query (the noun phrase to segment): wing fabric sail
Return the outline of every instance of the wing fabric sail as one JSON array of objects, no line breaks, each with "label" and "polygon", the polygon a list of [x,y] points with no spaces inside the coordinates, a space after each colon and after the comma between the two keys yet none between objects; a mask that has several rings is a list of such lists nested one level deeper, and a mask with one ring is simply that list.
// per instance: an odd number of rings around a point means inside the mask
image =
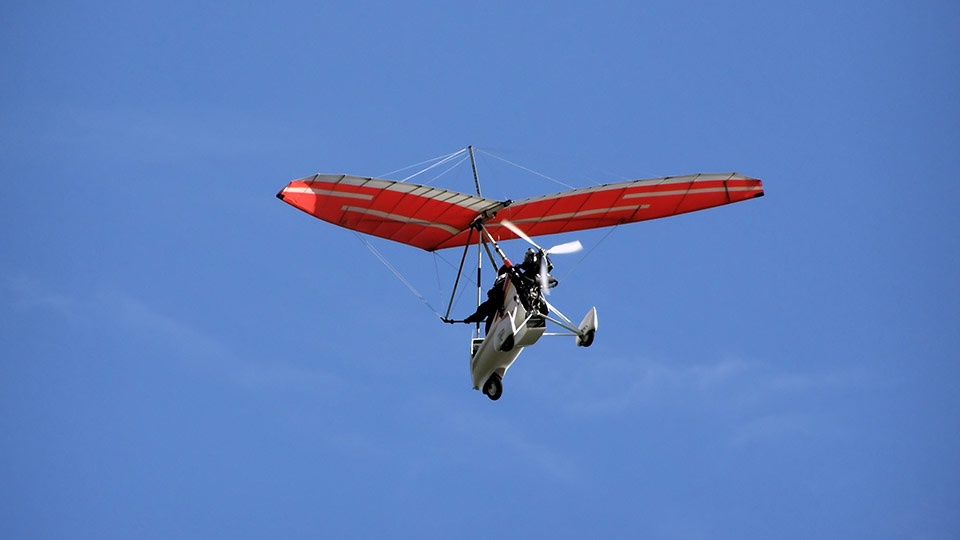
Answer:
[{"label": "wing fabric sail", "polygon": [[469,228],[474,219],[485,211],[503,206],[496,201],[447,190],[402,182],[342,175],[316,175],[292,181],[276,195],[279,199],[322,220],[356,231],[392,240],[431,251]]},{"label": "wing fabric sail", "polygon": [[516,234],[499,223],[505,219],[517,224],[531,237],[611,226],[666,217],[755,198],[764,194],[761,180],[733,173],[701,174],[622,182],[577,189],[521,200],[504,207],[506,203],[447,190],[402,182],[342,175],[318,174],[291,182],[277,196],[285,202],[318,218],[349,229],[418,247],[427,251],[462,246],[468,241],[470,224],[482,213],[497,214],[486,221],[486,227],[496,239],[503,240],[517,238]]},{"label": "wing fabric sail", "polygon": [[[500,212],[485,225],[497,239],[517,238],[515,234],[497,223],[505,219],[515,223],[530,236],[540,236],[616,225],[666,217],[755,198],[764,194],[761,180],[733,173],[701,174],[645,180],[637,180],[578,189],[516,201]],[[444,248],[462,244],[449,243],[461,239],[457,237],[439,247]]]}]

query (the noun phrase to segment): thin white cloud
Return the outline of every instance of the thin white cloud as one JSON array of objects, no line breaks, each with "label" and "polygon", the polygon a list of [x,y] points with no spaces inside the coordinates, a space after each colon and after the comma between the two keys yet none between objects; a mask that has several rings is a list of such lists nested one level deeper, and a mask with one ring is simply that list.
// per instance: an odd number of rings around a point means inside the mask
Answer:
[{"label": "thin white cloud", "polygon": [[[575,374],[564,373],[560,375],[576,382],[576,390],[559,397],[553,409],[563,411],[575,419],[638,418],[661,417],[674,415],[687,421],[700,418],[720,447],[740,449],[746,446],[820,437],[833,437],[843,429],[830,404],[863,387],[876,384],[876,380],[861,372],[840,370],[795,372],[769,363],[732,358],[687,365],[680,365],[643,359],[606,360],[578,370]],[[563,388],[562,381],[542,381],[542,399],[556,398],[555,388]]]},{"label": "thin white cloud", "polygon": [[80,328],[119,331],[124,336],[169,352],[168,358],[179,363],[186,371],[203,372],[226,379],[234,384],[252,389],[295,388],[310,388],[331,389],[341,386],[338,378],[321,370],[304,368],[272,359],[269,364],[245,357],[229,345],[192,326],[153,308],[143,301],[126,293],[115,291],[73,296],[53,291],[28,276],[20,275],[6,278],[4,284],[11,297],[11,306],[16,310],[40,310]]},{"label": "thin white cloud", "polygon": [[334,388],[340,386],[340,381],[334,376],[317,369],[310,369],[276,361],[269,364],[257,362],[239,355],[228,345],[170,316],[160,313],[136,298],[118,293],[113,293],[102,297],[111,307],[110,311],[118,315],[122,324],[139,333],[146,339],[158,339],[177,351],[181,357],[194,363],[199,361],[204,368],[227,377],[235,384],[255,389],[288,388]]},{"label": "thin white cloud", "polygon": [[535,439],[515,426],[509,419],[487,415],[473,414],[462,410],[450,409],[450,413],[446,415],[451,429],[462,436],[484,440],[471,446],[481,445],[499,448],[500,457],[491,456],[492,463],[501,463],[503,456],[511,455],[513,459],[507,461],[526,463],[530,470],[538,471],[543,477],[559,484],[568,485],[582,484],[585,472],[575,459],[545,443]]},{"label": "thin white cloud", "polygon": [[[848,387],[869,382],[866,374],[855,372],[795,372],[763,362],[732,358],[688,365],[645,359],[627,359],[621,358],[594,363],[578,369],[576,374],[562,373],[562,376],[577,380],[577,391],[563,396],[562,405],[573,415],[606,415],[622,413],[656,402],[682,401],[688,403],[700,401],[709,396],[711,406],[717,396],[729,397],[732,404],[752,403],[769,399],[773,396],[794,395]],[[544,388],[560,387],[560,381],[545,381]]]},{"label": "thin white cloud", "polygon": [[774,440],[783,441],[813,436],[822,427],[814,415],[807,413],[792,412],[781,414],[769,414],[748,420],[736,426],[729,435],[728,445],[737,448],[759,444]]},{"label": "thin white cloud", "polygon": [[74,299],[68,296],[45,289],[34,280],[23,274],[5,276],[4,283],[5,289],[10,295],[10,306],[17,311],[27,310],[28,311],[36,309],[53,312],[64,318],[71,320],[76,320],[80,307]]},{"label": "thin white cloud", "polygon": [[604,416],[622,414],[641,406],[663,400],[670,401],[678,399],[682,396],[716,391],[748,375],[752,367],[745,361],[733,359],[722,360],[714,363],[679,366],[642,359],[630,360],[621,358],[609,360],[579,368],[576,374],[561,373],[568,381],[545,381],[541,388],[575,388],[574,392],[563,395],[561,407],[576,416]]}]

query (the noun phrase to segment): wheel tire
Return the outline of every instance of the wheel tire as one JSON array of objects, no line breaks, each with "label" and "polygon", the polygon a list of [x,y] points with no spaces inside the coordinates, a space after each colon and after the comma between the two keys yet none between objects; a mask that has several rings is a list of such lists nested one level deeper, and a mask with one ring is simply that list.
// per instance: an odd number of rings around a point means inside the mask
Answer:
[{"label": "wheel tire", "polygon": [[483,393],[490,399],[494,401],[498,400],[502,394],[502,382],[501,378],[497,373],[493,373],[484,384],[483,389]]},{"label": "wheel tire", "polygon": [[594,340],[595,336],[595,330],[591,330],[586,333],[585,337],[581,339],[579,345],[583,347],[587,347],[591,346]]}]

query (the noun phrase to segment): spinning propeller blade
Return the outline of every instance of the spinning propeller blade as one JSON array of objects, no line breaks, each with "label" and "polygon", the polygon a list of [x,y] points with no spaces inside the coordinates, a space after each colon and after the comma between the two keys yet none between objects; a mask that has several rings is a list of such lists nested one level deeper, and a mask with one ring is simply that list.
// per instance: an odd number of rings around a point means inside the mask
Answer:
[{"label": "spinning propeller blade", "polygon": [[549,295],[550,288],[549,285],[548,263],[547,254],[570,254],[584,249],[580,240],[576,240],[554,246],[548,249],[544,249],[537,244],[517,226],[508,220],[502,220],[500,223],[519,237],[526,241],[534,247],[540,252],[540,267],[538,277],[540,288],[544,295]]},{"label": "spinning propeller blade", "polygon": [[527,242],[540,251],[549,254],[567,254],[576,252],[582,250],[583,247],[580,241],[576,240],[554,246],[548,249],[544,249],[536,243],[525,233],[513,223],[507,220],[502,220],[500,223],[519,237]]},{"label": "spinning propeller blade", "polygon": [[557,245],[546,250],[546,253],[551,254],[568,254],[576,252],[582,250],[583,246],[579,240],[575,240],[567,243]]},{"label": "spinning propeller blade", "polygon": [[543,251],[543,249],[537,244],[527,235],[518,227],[510,221],[504,219],[500,223],[511,231],[518,236],[539,250]]},{"label": "spinning propeller blade", "polygon": [[538,280],[540,287],[541,292],[546,295],[549,295],[550,288],[549,285],[548,264],[546,255],[541,255],[540,266],[538,277]]}]

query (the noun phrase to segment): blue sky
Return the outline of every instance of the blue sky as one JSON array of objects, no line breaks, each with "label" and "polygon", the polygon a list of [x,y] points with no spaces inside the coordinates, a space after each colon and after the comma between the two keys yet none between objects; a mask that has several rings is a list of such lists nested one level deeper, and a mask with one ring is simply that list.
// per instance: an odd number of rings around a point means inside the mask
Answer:
[{"label": "blue sky", "polygon": [[[421,4],[280,2],[253,4],[35,2],[3,8],[0,42],[0,176],[0,536],[12,538],[341,537],[956,538],[960,533],[960,366],[958,155],[960,136],[960,9],[950,2],[666,2]],[[596,304],[601,324],[594,347],[577,350],[567,339],[542,342],[519,357],[496,404],[469,388],[467,329],[443,325],[349,232],[312,219],[273,198],[286,181],[317,172],[380,175],[470,144],[572,185],[699,172],[736,171],[764,179],[766,198],[695,214],[578,235],[592,253],[556,262],[562,283],[551,299],[574,319]],[[437,306],[453,275],[431,254],[378,241],[374,243]],[[485,195],[514,198],[558,190],[558,186],[481,154]],[[459,170],[437,181],[444,187],[470,192],[470,174]]]}]

